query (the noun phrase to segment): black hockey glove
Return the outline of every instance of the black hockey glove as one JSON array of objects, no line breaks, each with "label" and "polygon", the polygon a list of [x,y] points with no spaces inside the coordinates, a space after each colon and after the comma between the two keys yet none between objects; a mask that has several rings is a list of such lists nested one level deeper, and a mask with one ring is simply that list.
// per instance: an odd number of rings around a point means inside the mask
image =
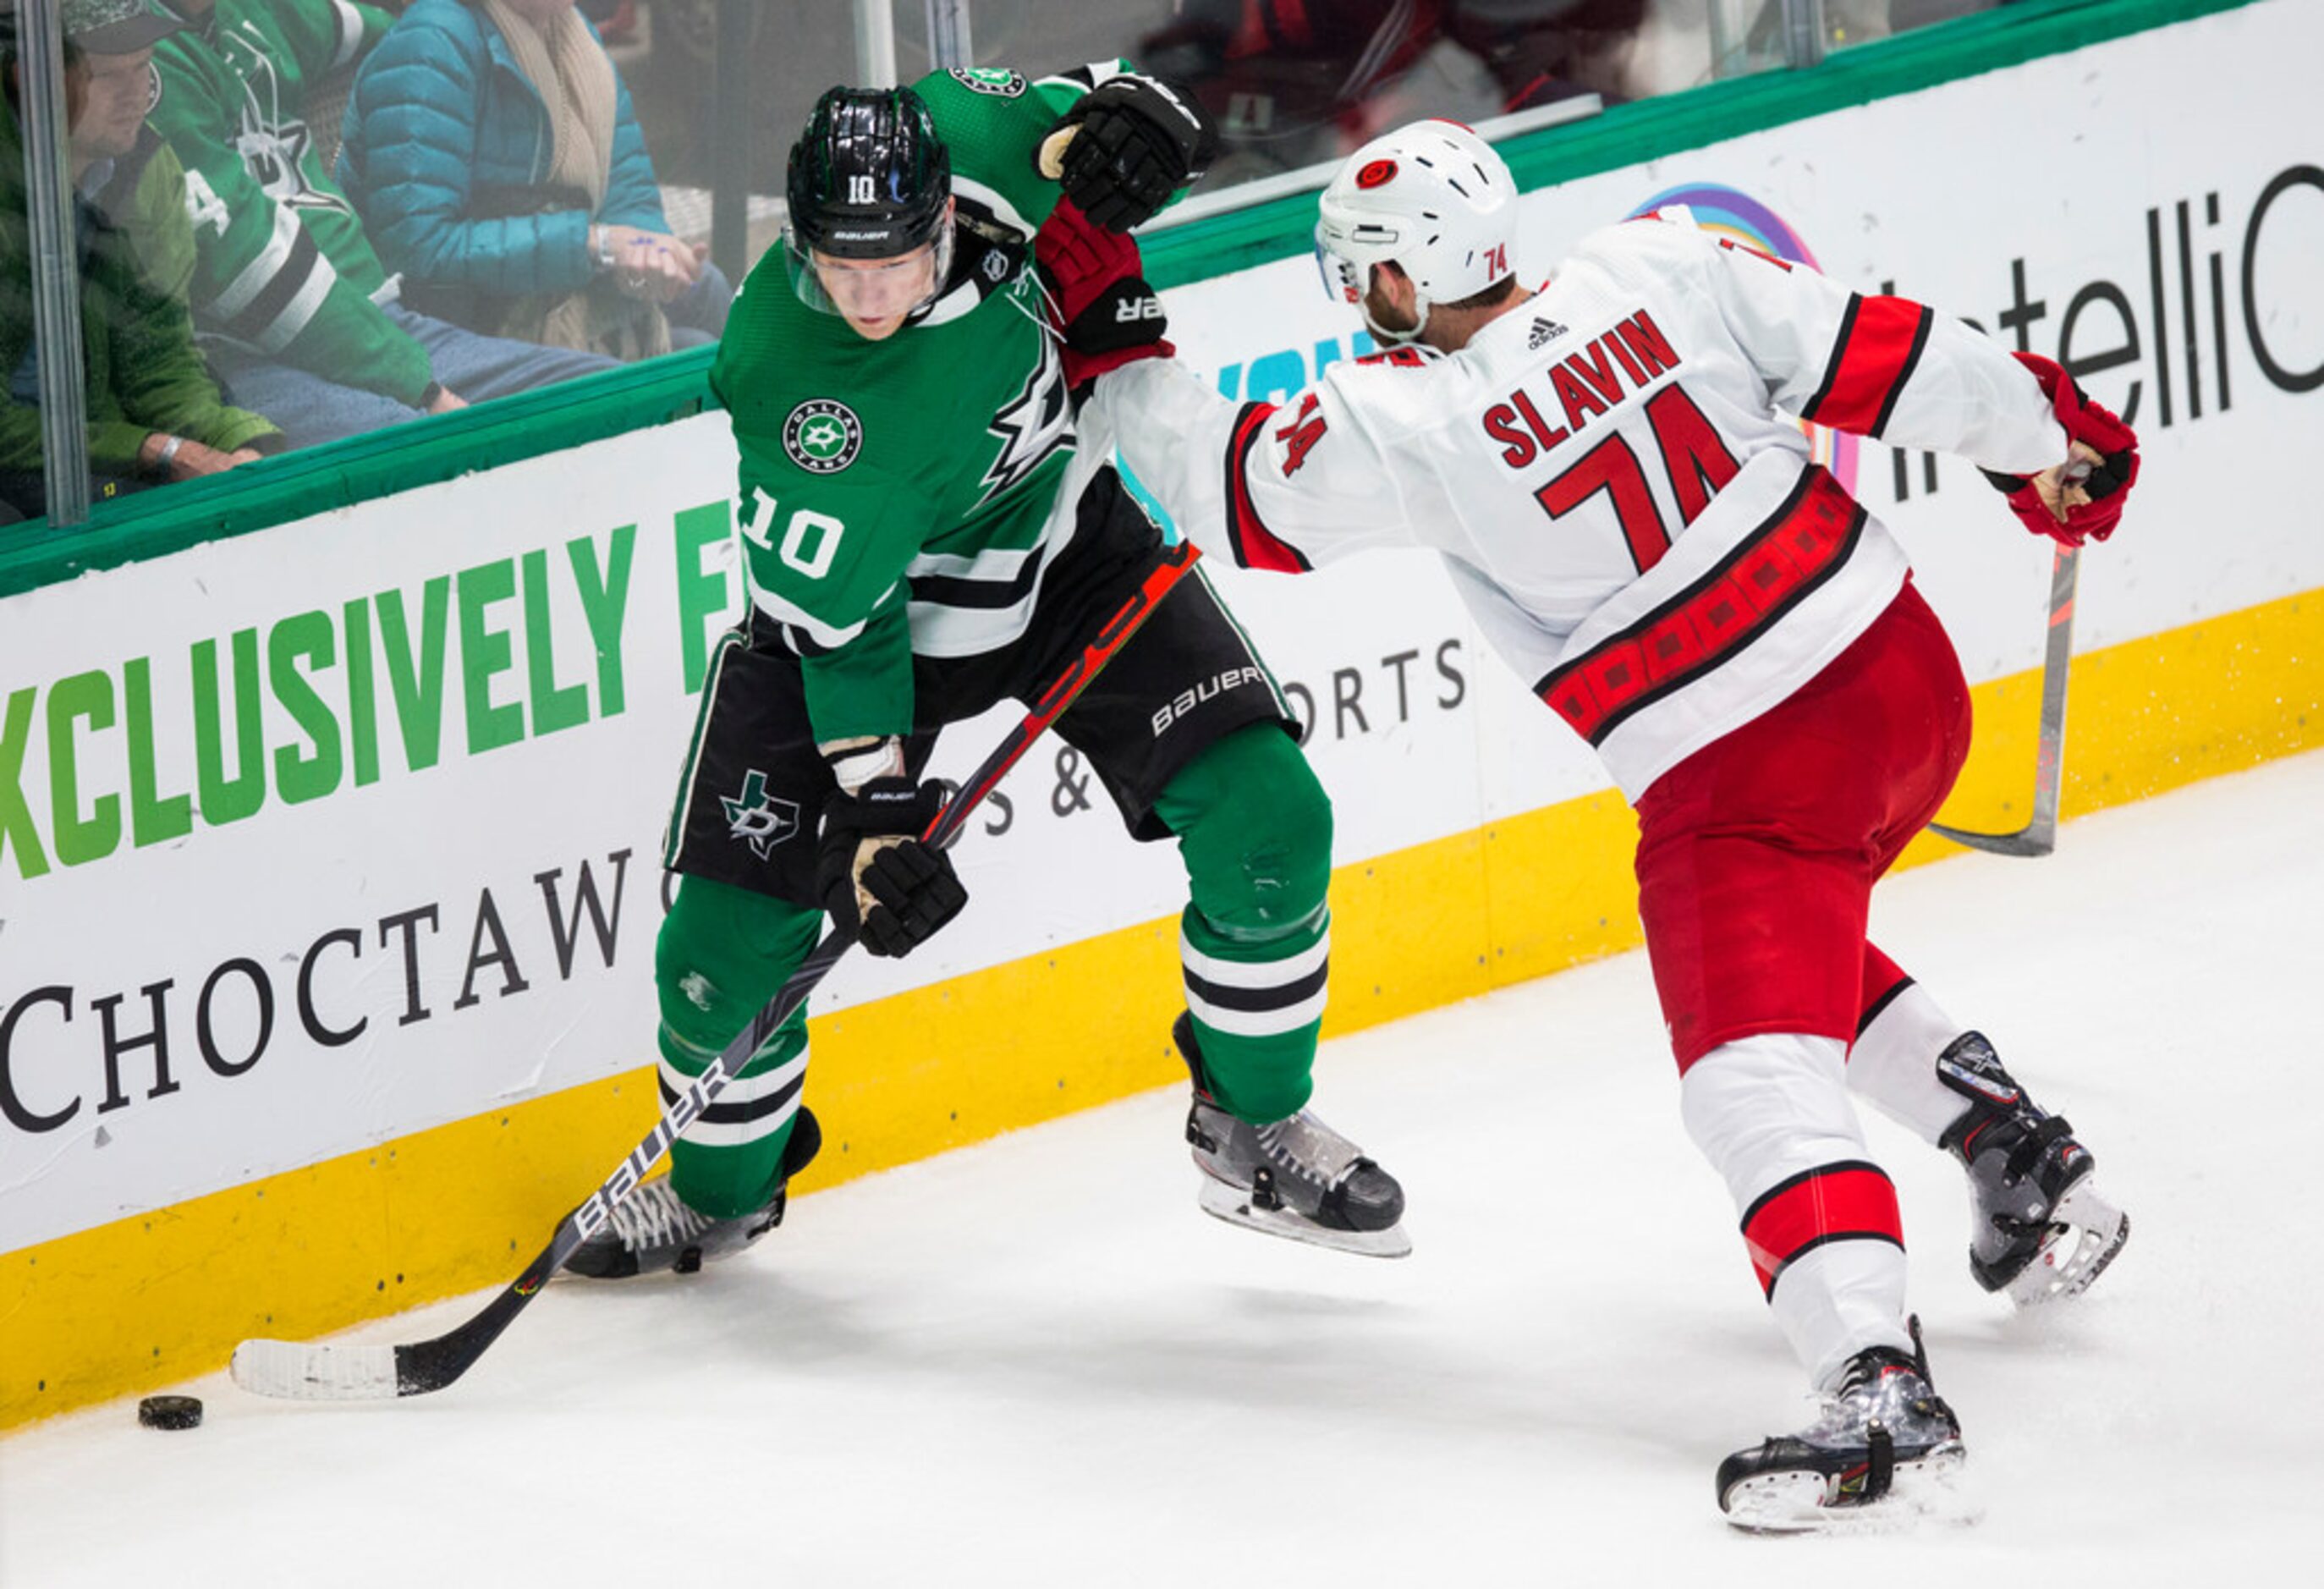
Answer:
[{"label": "black hockey glove", "polygon": [[834,921],[874,956],[901,957],[924,942],[960,912],[967,897],[945,855],[925,846],[918,838],[934,820],[943,802],[943,785],[932,781],[918,787],[905,778],[877,778],[853,793],[835,792],[825,806],[816,873],[817,893]]},{"label": "black hockey glove", "polygon": [[1178,189],[1202,176],[1219,151],[1218,126],[1191,94],[1152,78],[1132,73],[1110,79],[1084,96],[1051,132],[1073,125],[1079,129],[1064,155],[1061,180],[1065,193],[1098,225],[1125,234],[1155,216]]}]

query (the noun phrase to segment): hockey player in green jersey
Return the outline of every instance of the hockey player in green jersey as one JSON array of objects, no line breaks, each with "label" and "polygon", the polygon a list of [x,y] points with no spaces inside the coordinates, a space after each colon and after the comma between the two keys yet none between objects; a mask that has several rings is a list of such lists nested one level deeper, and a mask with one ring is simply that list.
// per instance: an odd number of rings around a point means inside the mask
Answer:
[{"label": "hockey player in green jersey", "polygon": [[[1127,230],[1198,175],[1216,138],[1200,112],[1162,83],[1115,66],[1038,80],[995,69],[933,73],[909,89],[830,91],[789,154],[788,245],[761,260],[737,299],[711,375],[736,435],[750,613],[716,649],[668,836],[665,864],[683,875],[656,954],[664,1096],[700,1074],[810,952],[826,912],[873,955],[905,955],[957,914],[966,900],[947,857],[919,845],[942,791],[918,781],[940,726],[1038,693],[1157,564],[1163,543],[1104,456],[1077,449],[1067,378],[1029,245],[1062,194],[1038,158],[1073,133],[1061,192],[1088,214]],[[1195,1082],[1190,1131],[1209,1212],[1269,1233],[1378,1256],[1406,1252],[1398,1183],[1305,1109],[1327,972],[1331,813],[1277,686],[1207,583],[1183,581],[1056,725],[1094,768],[1137,839],[1176,839],[1191,884],[1181,935],[1186,1006],[1174,1030]],[[818,1131],[800,1100],[808,1046],[803,1010],[779,1029],[673,1150],[671,1175],[638,1188],[568,1266],[604,1279],[696,1265],[742,1248],[781,1219],[786,1181],[815,1154]]]}]

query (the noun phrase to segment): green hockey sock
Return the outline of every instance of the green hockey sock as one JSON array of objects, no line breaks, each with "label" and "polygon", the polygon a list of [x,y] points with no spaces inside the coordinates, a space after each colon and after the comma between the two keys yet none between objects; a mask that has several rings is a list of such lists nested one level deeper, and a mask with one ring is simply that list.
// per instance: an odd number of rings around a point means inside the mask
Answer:
[{"label": "green hockey sock", "polygon": [[1231,1113],[1257,1124],[1295,1114],[1311,1096],[1314,1056],[1325,999],[1329,942],[1328,887],[1332,831],[1330,801],[1294,742],[1278,725],[1257,725],[1239,730],[1210,745],[1171,781],[1157,803],[1157,813],[1176,832],[1190,882],[1191,901],[1182,918],[1182,951],[1187,1002],[1213,1095]]},{"label": "green hockey sock", "polygon": [[[732,886],[691,876],[681,878],[678,899],[662,925],[657,943],[657,984],[660,1011],[661,1090],[665,1104],[704,1070],[770,1000],[815,946],[822,919],[820,913]],[[807,1013],[803,1004],[765,1042],[671,1150],[673,1188],[687,1204],[703,1215],[726,1219],[749,1213],[768,1203],[782,1178],[783,1152],[790,1139],[807,1066]]]}]

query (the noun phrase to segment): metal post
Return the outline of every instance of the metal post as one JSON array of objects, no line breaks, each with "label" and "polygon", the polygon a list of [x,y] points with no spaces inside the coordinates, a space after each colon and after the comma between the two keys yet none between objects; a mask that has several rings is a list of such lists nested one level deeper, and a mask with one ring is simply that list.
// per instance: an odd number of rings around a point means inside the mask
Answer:
[{"label": "metal post", "polygon": [[931,69],[965,70],[975,65],[972,40],[969,0],[925,0]]},{"label": "metal post", "polygon": [[889,87],[898,83],[892,0],[855,0],[854,13],[856,41],[856,87]]},{"label": "metal post", "polygon": [[68,168],[62,37],[56,0],[18,0],[24,154],[48,519],[58,527],[78,524],[88,518],[91,495],[87,444],[87,415],[76,212]]},{"label": "metal post", "polygon": [[1785,60],[1793,68],[1813,67],[1824,58],[1826,35],[1823,0],[1783,0],[1783,23]]},{"label": "metal post", "polygon": [[750,43],[760,0],[720,0],[716,23],[713,94],[713,122],[716,129],[712,165],[712,259],[730,282],[740,285],[748,268],[748,207],[752,150]]}]

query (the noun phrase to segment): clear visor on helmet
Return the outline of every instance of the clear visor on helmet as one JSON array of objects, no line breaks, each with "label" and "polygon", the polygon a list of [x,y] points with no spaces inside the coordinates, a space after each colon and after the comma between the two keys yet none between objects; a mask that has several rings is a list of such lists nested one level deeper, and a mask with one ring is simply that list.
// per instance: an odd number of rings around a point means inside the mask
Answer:
[{"label": "clear visor on helmet", "polygon": [[800,301],[814,309],[860,321],[884,321],[916,312],[934,300],[950,273],[954,239],[954,226],[948,217],[928,242],[895,257],[869,260],[848,259],[816,253],[787,226],[785,236],[787,262],[792,287]]},{"label": "clear visor on helmet", "polygon": [[1361,267],[1333,252],[1319,228],[1314,241],[1314,255],[1326,295],[1335,302],[1351,306],[1361,303],[1367,284],[1367,274]]}]

